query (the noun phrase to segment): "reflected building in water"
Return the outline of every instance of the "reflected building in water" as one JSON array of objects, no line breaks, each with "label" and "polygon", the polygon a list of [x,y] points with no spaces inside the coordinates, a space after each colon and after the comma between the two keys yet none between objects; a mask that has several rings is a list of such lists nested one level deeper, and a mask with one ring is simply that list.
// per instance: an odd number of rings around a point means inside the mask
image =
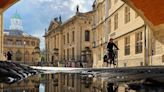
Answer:
[{"label": "reflected building in water", "polygon": [[164,90],[164,88],[162,84],[158,85],[157,86],[155,81],[155,85],[151,85],[152,82],[151,81],[140,83],[139,80],[136,80],[136,82],[126,82],[126,80],[125,80],[118,82],[117,81],[118,79],[116,78],[117,80],[113,80],[113,82],[109,83],[109,81],[108,77],[97,76],[78,74],[80,73],[75,74],[77,73],[60,73],[56,74],[45,74],[34,76],[31,77],[25,80],[23,80],[17,83],[11,84],[0,84],[0,92],[163,92]]},{"label": "reflected building in water", "polygon": [[41,80],[44,79],[42,77],[34,76],[32,77],[31,77],[27,79],[25,79],[16,83],[10,84],[2,84],[1,82],[0,87],[0,92],[39,92],[39,87],[42,82]]},{"label": "reflected building in water", "polygon": [[0,84],[0,92],[93,92],[91,88],[92,82],[92,80],[91,79],[87,79],[87,77],[83,77],[79,74],[50,74],[46,75],[40,75],[31,77],[25,80],[23,80],[17,83],[11,84]]},{"label": "reflected building in water", "polygon": [[79,74],[53,74],[51,75],[47,75],[47,78],[48,84],[46,84],[46,92],[92,92],[91,89],[92,91],[91,87],[92,83],[92,79],[87,79],[87,77],[83,77]]},{"label": "reflected building in water", "polygon": [[[58,83],[58,85],[55,85],[54,91],[53,89],[52,91],[50,90],[45,92],[163,92],[164,88],[163,86],[157,85],[156,85],[156,81],[155,83],[152,83],[153,81],[148,81],[146,84],[146,81],[142,83],[139,82],[139,80],[137,80],[133,83],[129,82],[126,82],[126,80],[124,80],[121,82],[117,82],[117,80],[113,80],[113,82],[109,83],[109,81],[108,77],[106,77],[98,76],[94,77],[90,75],[74,74],[59,74],[55,75],[58,76],[58,82],[56,81],[54,82],[55,84]],[[46,85],[50,88],[50,85]],[[151,85],[151,83],[153,84],[155,84],[155,85]],[[53,88],[52,86],[51,84],[51,88]]]}]

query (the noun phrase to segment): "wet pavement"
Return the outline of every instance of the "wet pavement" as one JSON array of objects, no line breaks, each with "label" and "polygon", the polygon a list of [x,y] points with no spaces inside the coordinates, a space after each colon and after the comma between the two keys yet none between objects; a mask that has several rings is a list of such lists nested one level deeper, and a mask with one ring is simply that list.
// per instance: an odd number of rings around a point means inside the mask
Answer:
[{"label": "wet pavement", "polygon": [[24,79],[32,75],[38,74],[39,72],[39,71],[30,67],[26,65],[24,65],[17,63],[5,61],[0,61],[0,82],[8,83],[8,84],[16,82]]},{"label": "wet pavement", "polygon": [[11,84],[7,84],[1,83],[0,86],[0,92],[164,92],[164,67],[160,66],[155,66],[153,67],[141,67],[121,68],[72,68],[68,68],[64,67],[58,68],[50,68],[48,69],[44,67],[40,68],[41,70],[42,68],[42,73],[34,76],[28,77],[27,79]]}]

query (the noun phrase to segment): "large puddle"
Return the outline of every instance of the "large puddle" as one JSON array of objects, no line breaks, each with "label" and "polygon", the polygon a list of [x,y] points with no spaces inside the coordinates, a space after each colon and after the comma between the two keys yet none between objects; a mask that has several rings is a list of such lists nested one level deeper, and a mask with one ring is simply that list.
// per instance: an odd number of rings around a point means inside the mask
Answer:
[{"label": "large puddle", "polygon": [[164,71],[163,67],[152,67],[150,68],[130,68],[106,69],[107,68],[101,69],[69,69],[65,70],[61,69],[57,70],[49,69],[41,74],[29,77],[27,79],[11,84],[7,84],[1,83],[0,86],[0,92],[164,92]]}]

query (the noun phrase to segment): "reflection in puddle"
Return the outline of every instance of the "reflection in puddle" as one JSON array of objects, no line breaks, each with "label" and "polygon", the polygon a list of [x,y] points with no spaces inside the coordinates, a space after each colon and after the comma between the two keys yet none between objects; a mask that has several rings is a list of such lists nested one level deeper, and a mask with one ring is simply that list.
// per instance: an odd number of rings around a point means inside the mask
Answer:
[{"label": "reflection in puddle", "polygon": [[[0,84],[0,92],[164,92],[164,85],[158,81],[154,79],[149,78],[145,79],[140,78],[146,75],[141,75],[134,74],[136,75],[122,76],[124,75],[119,76],[118,74],[110,74],[92,75],[77,73],[58,73],[56,74],[42,74],[34,76],[32,76],[25,80],[21,81],[17,83],[11,84]],[[158,76],[152,75],[148,75],[147,73],[147,76],[154,76],[157,78],[155,79],[164,80],[162,79],[164,76],[162,75]]]},{"label": "reflection in puddle", "polygon": [[41,83],[40,82],[39,88],[39,92],[46,92],[45,89],[45,84]]}]

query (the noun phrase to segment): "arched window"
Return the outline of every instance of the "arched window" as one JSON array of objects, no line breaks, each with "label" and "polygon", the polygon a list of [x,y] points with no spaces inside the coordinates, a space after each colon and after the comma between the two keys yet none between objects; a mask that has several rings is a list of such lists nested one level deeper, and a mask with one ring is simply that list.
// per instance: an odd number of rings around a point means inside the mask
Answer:
[{"label": "arched window", "polygon": [[22,59],[22,54],[20,50],[19,49],[16,53],[16,61],[21,61]]},{"label": "arched window", "polygon": [[7,45],[13,45],[13,40],[12,39],[8,39],[7,41]]},{"label": "arched window", "polygon": [[87,30],[85,32],[85,41],[90,41],[90,32],[91,31]]},{"label": "arched window", "polygon": [[35,42],[33,40],[31,43],[32,46],[35,46]]},{"label": "arched window", "polygon": [[31,53],[32,57],[32,63],[34,61],[34,57],[35,53],[33,52]]},{"label": "arched window", "polygon": [[29,55],[30,55],[28,51],[26,51],[25,54],[25,61],[30,61],[29,58],[30,58]]},{"label": "arched window", "polygon": [[22,41],[20,40],[16,40],[16,45],[18,46],[22,45]]}]

